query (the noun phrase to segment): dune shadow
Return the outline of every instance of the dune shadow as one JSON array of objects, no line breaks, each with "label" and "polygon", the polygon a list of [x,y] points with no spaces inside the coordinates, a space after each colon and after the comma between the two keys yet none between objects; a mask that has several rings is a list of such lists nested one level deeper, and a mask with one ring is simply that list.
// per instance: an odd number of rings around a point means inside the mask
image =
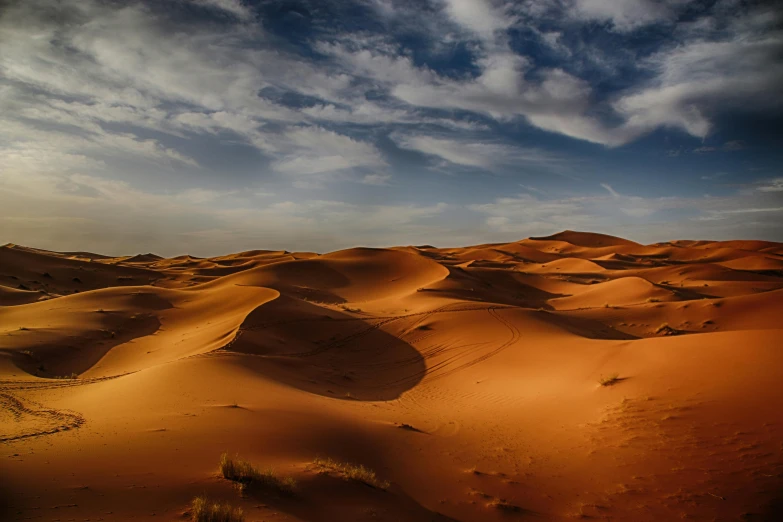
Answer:
[{"label": "dune shadow", "polygon": [[325,473],[312,473],[305,481],[300,481],[295,494],[281,494],[258,489],[249,491],[248,497],[273,507],[274,509],[308,522],[332,522],[336,520],[354,520],[357,513],[365,513],[370,519],[439,522],[456,522],[456,520],[437,512],[427,509],[399,488],[393,486],[388,490],[382,490],[358,481],[345,479]]},{"label": "dune shadow", "polygon": [[551,312],[542,312],[538,314],[538,318],[582,337],[592,339],[615,340],[633,340],[640,338],[633,335],[616,329],[597,320],[577,316],[569,314],[568,311],[555,311]]},{"label": "dune shadow", "polygon": [[236,338],[226,347],[229,351],[250,356],[241,362],[244,366],[291,386],[324,396],[347,400],[393,400],[420,382],[426,373],[424,358],[413,346],[380,328],[385,324],[407,320],[403,318],[378,318],[362,315],[360,310],[350,314],[282,296],[276,300],[261,306],[247,316]]},{"label": "dune shadow", "polygon": [[31,350],[10,350],[11,360],[20,370],[35,376],[49,378],[67,376],[84,373],[96,364],[114,348],[138,338],[154,334],[162,325],[156,316],[146,315],[141,317],[124,320],[116,330],[103,329],[96,332],[88,332],[78,337],[70,337],[60,340],[42,343]]},{"label": "dune shadow", "polygon": [[742,514],[739,520],[750,522],[778,522],[783,520],[783,491],[779,495],[761,507],[760,512]]},{"label": "dune shadow", "polygon": [[10,471],[8,474],[4,473],[0,476],[0,519],[5,520],[10,520],[15,511],[12,506],[12,502],[15,498],[15,496],[6,485],[13,483]]}]

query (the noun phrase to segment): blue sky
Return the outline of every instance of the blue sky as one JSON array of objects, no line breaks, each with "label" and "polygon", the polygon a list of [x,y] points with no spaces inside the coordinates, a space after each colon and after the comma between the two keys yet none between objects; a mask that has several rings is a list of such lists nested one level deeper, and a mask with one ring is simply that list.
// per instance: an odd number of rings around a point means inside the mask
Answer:
[{"label": "blue sky", "polygon": [[753,238],[783,241],[783,10],[772,2],[651,0],[398,0],[172,0],[166,1],[22,0],[2,3],[0,16],[0,241],[61,250],[89,250],[118,254],[141,252],[206,255],[258,248],[325,251],[357,245],[432,244],[450,246],[514,240],[571,229],[605,232],[644,242],[684,238],[713,239]]}]

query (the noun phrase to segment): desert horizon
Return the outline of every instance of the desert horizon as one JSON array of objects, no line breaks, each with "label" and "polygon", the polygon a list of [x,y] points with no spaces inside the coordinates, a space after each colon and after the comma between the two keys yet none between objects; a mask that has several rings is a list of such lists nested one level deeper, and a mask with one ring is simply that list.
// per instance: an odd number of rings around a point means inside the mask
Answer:
[{"label": "desert horizon", "polygon": [[[551,236],[458,248],[413,247],[353,248],[324,254],[255,250],[207,258],[145,254],[117,257],[85,252],[58,253],[10,244],[0,247],[0,435],[3,518],[10,520],[124,520],[153,517],[165,520],[455,520],[780,520],[783,485],[780,408],[783,398],[780,316],[783,311],[783,244],[764,241],[676,241],[646,245],[598,233],[566,231]],[[198,518],[218,507],[226,518]]]}]

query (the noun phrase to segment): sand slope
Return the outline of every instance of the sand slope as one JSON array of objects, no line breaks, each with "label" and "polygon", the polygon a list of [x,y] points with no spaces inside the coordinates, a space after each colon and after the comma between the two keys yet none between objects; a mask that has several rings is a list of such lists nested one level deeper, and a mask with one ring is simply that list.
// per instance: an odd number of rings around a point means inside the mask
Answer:
[{"label": "sand slope", "polygon": [[[108,256],[84,252],[56,253],[11,244],[0,248],[0,512],[1,520],[186,520],[191,499],[200,493],[243,507],[248,521],[438,521],[571,520],[674,521],[783,520],[783,422],[779,421],[783,394],[783,244],[755,241],[682,241],[645,245],[602,234],[567,231],[546,237],[460,248],[437,248],[427,245],[382,249],[356,248],[325,254],[254,250],[215,257]],[[226,450],[298,481],[295,494],[286,496],[261,488],[241,494],[216,472],[219,455]],[[367,466],[390,485],[385,490],[321,469],[312,462],[318,456]]]}]

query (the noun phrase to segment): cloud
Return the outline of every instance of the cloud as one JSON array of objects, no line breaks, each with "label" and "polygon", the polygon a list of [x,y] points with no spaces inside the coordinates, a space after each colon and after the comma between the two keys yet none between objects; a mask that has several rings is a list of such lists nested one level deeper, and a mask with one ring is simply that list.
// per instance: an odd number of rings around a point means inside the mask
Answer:
[{"label": "cloud", "polygon": [[609,21],[615,29],[622,32],[630,31],[653,23],[670,22],[675,18],[676,6],[686,4],[683,0],[668,1],[664,0],[576,0],[573,7],[572,14],[576,19],[603,21]]},{"label": "cloud", "polygon": [[[391,95],[404,102],[419,107],[465,110],[485,114],[500,121],[522,117],[535,127],[574,138],[610,146],[623,145],[661,127],[680,129],[695,137],[705,137],[712,129],[714,116],[727,111],[780,107],[778,93],[783,87],[783,67],[777,58],[783,48],[783,36],[779,29],[780,11],[770,7],[739,7],[730,13],[719,11],[705,14],[692,24],[684,24],[671,44],[641,59],[631,56],[648,81],[639,82],[609,99],[610,118],[600,118],[592,105],[596,94],[590,84],[562,67],[538,67],[530,58],[512,52],[497,32],[508,27],[509,17],[499,19],[482,11],[490,4],[476,3],[469,7],[482,13],[470,12],[460,3],[446,9],[451,17],[488,40],[475,53],[476,75],[466,78],[443,77],[433,70],[414,65],[409,57],[397,54],[387,47],[332,47],[329,51],[355,75],[363,75],[386,85]],[[609,19],[619,29],[628,30],[647,24],[674,20],[684,4],[679,2],[579,0],[575,12],[584,19]]]},{"label": "cloud", "polygon": [[[758,237],[761,231],[783,232],[783,221],[766,216],[783,213],[783,202],[779,194],[765,193],[762,189],[720,197],[654,197],[625,196],[614,191],[608,185],[603,187],[609,193],[574,197],[542,198],[527,194],[498,198],[489,203],[469,205],[470,210],[484,216],[485,233],[498,240],[512,240],[533,235],[549,234],[566,229],[599,230],[607,233],[650,241],[656,241],[678,237],[708,237],[720,239],[732,239],[738,237]],[[767,186],[775,187],[780,180],[772,179]]]},{"label": "cloud", "polygon": [[374,47],[355,48],[356,41],[349,45],[340,43],[323,45],[319,49],[339,62],[351,74],[382,85],[397,100],[416,107],[468,111],[487,115],[499,121],[509,121],[516,117],[523,117],[535,127],[595,143],[618,145],[638,136],[640,131],[614,130],[606,127],[596,118],[588,114],[592,89],[588,83],[559,68],[538,69],[532,74],[532,64],[529,59],[505,49],[493,48],[491,52],[482,55],[476,62],[479,72],[478,76],[467,79],[455,79],[442,76],[430,69],[416,66],[410,57],[390,53],[390,49]]},{"label": "cloud", "polygon": [[375,174],[368,174],[363,177],[360,182],[364,184],[378,186],[388,186],[390,181],[392,176],[389,174],[383,174],[377,173]]},{"label": "cloud", "polygon": [[[707,152],[712,147],[695,145],[688,137],[731,136],[717,125],[745,112],[779,115],[783,82],[781,10],[768,3],[715,2],[562,0],[547,2],[494,0],[368,1],[329,3],[329,9],[311,9],[305,23],[291,31],[271,4],[237,0],[132,1],[108,3],[97,0],[28,0],[8,3],[0,20],[0,198],[9,232],[50,246],[72,240],[111,247],[111,232],[129,244],[144,244],[146,230],[154,233],[151,241],[165,247],[173,236],[208,241],[204,248],[222,249],[261,237],[324,245],[376,241],[409,243],[426,232],[483,243],[482,233],[522,233],[522,223],[538,223],[543,227],[612,226],[670,223],[668,213],[700,215],[702,223],[726,225],[726,231],[749,230],[750,224],[772,234],[781,191],[779,178],[752,182],[759,175],[733,169],[745,192],[726,198],[697,198],[689,184],[673,185],[674,199],[631,196],[599,182],[632,170],[622,152],[574,143],[563,137],[616,148],[662,128],[667,150]],[[470,214],[440,204],[439,194],[418,190],[420,177],[441,175],[437,172],[518,172],[542,176],[521,189],[534,194],[481,203]],[[598,193],[582,197],[557,197],[547,175],[575,172]],[[728,161],[744,161],[763,150],[758,143],[739,156],[722,153],[747,148],[736,138],[714,147]],[[356,193],[381,194],[390,201],[378,212],[356,198]],[[254,231],[251,222],[273,221],[281,215],[281,230]],[[655,152],[657,137],[639,144],[642,155]],[[457,185],[449,192],[461,205],[470,195]],[[702,168],[693,179],[712,175]]]},{"label": "cloud", "polygon": [[416,134],[408,135],[398,133],[391,137],[401,148],[418,151],[426,155],[442,159],[453,165],[478,168],[489,171],[493,171],[499,168],[527,164],[535,164],[550,165],[559,162],[555,157],[538,149],[518,147],[506,144],[473,140]]},{"label": "cloud", "polygon": [[361,141],[318,127],[300,127],[287,132],[284,137],[286,154],[274,163],[273,167],[276,171],[286,173],[298,175],[309,175],[360,168],[382,168],[388,166],[385,160],[374,145]]},{"label": "cloud", "polygon": [[512,18],[500,8],[488,0],[445,0],[445,9],[452,20],[484,39],[491,40],[495,38],[496,32],[505,30],[511,26],[513,22]]},{"label": "cloud", "polygon": [[253,11],[241,0],[190,0],[195,4],[224,11],[233,15],[242,20],[248,20],[253,18]]},{"label": "cloud", "polygon": [[734,151],[743,150],[745,147],[745,143],[740,140],[735,140],[731,141],[727,141],[722,147],[723,150],[728,151]]},{"label": "cloud", "polygon": [[610,193],[613,197],[617,198],[622,197],[619,193],[618,193],[609,185],[605,183],[601,183],[600,185]]},{"label": "cloud", "polygon": [[763,182],[756,190],[763,192],[783,192],[783,177],[779,177]]},{"label": "cloud", "polygon": [[781,12],[772,8],[759,8],[735,11],[728,20],[707,19],[722,26],[721,30],[705,31],[699,27],[686,31],[685,41],[656,53],[643,62],[655,75],[650,84],[619,98],[612,106],[627,121],[624,125],[627,136],[640,135],[658,127],[671,127],[683,130],[690,135],[703,138],[713,129],[710,116],[733,109],[743,111],[781,108],[778,94],[783,88],[783,63],[778,59],[783,49],[783,32],[780,28]]},{"label": "cloud", "polygon": [[[262,244],[267,248],[329,251],[356,245],[380,246],[431,237],[437,229],[431,221],[449,208],[443,202],[428,205],[394,204],[373,205],[326,199],[270,199],[266,193],[256,194],[251,191],[220,191],[198,188],[166,193],[154,193],[141,190],[125,182],[75,174],[70,176],[46,175],[8,178],[0,176],[0,205],[4,210],[0,220],[0,227],[10,233],[5,238],[24,244],[34,240],[37,246],[62,250],[85,247],[107,253],[134,253],[133,249],[157,252],[168,256],[186,252],[196,255],[214,255],[241,250],[248,245]],[[379,235],[379,230],[389,231]]]},{"label": "cloud", "polygon": [[783,213],[783,206],[778,207],[764,208],[749,208],[733,209],[711,210],[707,210],[705,215],[701,216],[697,219],[709,221],[718,220],[723,220],[732,215],[752,214],[761,213]]}]

